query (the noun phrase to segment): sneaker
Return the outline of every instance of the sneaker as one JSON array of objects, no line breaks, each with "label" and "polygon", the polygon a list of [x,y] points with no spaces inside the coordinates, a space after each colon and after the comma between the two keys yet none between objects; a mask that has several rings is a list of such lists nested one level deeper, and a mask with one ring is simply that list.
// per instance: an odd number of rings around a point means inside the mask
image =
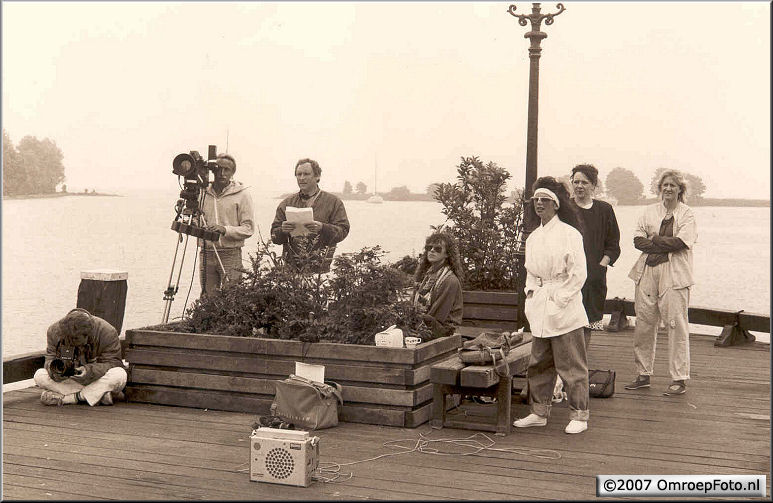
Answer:
[{"label": "sneaker", "polygon": [[598,321],[591,323],[589,327],[592,329],[590,330],[599,331],[604,331],[603,320],[598,320]]},{"label": "sneaker", "polygon": [[666,390],[663,394],[666,396],[680,395],[686,393],[686,386],[684,381],[673,381]]},{"label": "sneaker", "polygon": [[483,396],[472,396],[472,401],[478,404],[482,404],[484,405],[489,404],[493,404],[497,402],[497,398],[495,397]]},{"label": "sneaker", "polygon": [[48,390],[44,390],[41,395],[40,399],[43,404],[49,406],[63,406],[63,401],[64,396],[60,393],[54,391]]},{"label": "sneaker", "polygon": [[513,422],[513,426],[519,428],[523,428],[539,426],[545,426],[547,423],[547,418],[532,413],[525,417],[517,420]]},{"label": "sneaker", "polygon": [[111,406],[114,404],[113,397],[111,393],[112,392],[105,392],[101,398],[99,402],[100,405]]},{"label": "sneaker", "polygon": [[588,426],[586,421],[575,420],[571,420],[565,428],[565,433],[570,434],[575,434],[583,432],[587,430]]},{"label": "sneaker", "polygon": [[634,381],[624,386],[625,389],[630,390],[634,390],[644,388],[650,388],[650,376],[646,375],[639,375]]}]

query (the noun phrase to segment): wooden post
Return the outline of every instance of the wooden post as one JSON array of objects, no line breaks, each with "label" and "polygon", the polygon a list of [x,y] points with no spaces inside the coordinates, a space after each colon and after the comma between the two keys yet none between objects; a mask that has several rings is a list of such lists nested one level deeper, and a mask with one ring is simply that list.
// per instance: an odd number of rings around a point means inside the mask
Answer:
[{"label": "wooden post", "polygon": [[726,347],[751,343],[755,341],[755,336],[749,333],[747,329],[741,326],[740,315],[743,311],[742,310],[735,313],[735,322],[732,324],[724,325],[722,332],[715,341],[714,346],[721,347]]},{"label": "wooden post", "polygon": [[78,289],[77,306],[86,310],[110,323],[120,335],[122,327],[126,301],[128,272],[108,269],[81,271],[81,281]]}]

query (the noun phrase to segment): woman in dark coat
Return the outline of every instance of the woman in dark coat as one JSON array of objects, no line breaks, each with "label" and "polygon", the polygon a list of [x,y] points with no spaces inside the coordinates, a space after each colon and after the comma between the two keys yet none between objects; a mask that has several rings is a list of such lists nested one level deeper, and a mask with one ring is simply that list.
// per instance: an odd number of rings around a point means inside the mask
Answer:
[{"label": "woman in dark coat", "polygon": [[462,322],[462,294],[461,281],[463,277],[463,271],[457,242],[455,238],[449,234],[442,232],[438,232],[431,235],[426,239],[425,250],[421,257],[420,262],[415,274],[416,283],[412,299],[413,303],[422,313],[425,324],[431,329],[433,338],[452,335],[454,331]]},{"label": "woman in dark coat", "polygon": [[582,289],[583,303],[590,323],[584,330],[586,348],[589,343],[592,329],[598,330],[602,329],[602,320],[607,292],[606,273],[608,267],[613,265],[620,255],[620,232],[614,211],[610,203],[592,198],[598,183],[598,170],[590,164],[576,165],[572,170],[573,201],[583,223],[583,244],[586,257],[587,271],[587,279]]}]

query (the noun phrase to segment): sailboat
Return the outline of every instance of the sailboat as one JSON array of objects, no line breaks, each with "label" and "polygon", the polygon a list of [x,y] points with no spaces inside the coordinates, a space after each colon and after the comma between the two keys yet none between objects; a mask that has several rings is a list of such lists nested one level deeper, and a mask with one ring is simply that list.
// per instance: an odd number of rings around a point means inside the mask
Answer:
[{"label": "sailboat", "polygon": [[377,162],[374,158],[374,190],[373,195],[368,198],[367,201],[369,203],[379,204],[383,203],[383,199],[377,192]]}]

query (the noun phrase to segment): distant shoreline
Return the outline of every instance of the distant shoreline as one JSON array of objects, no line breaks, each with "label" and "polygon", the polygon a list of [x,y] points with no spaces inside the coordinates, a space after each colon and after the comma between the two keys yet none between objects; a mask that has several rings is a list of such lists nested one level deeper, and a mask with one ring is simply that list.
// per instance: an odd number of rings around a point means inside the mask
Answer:
[{"label": "distant shoreline", "polygon": [[3,195],[3,200],[10,199],[8,200],[17,199],[30,199],[51,198],[55,198],[69,196],[78,196],[93,197],[97,196],[120,197],[124,197],[119,194],[101,193],[97,192],[89,193],[71,193],[55,192],[57,193],[37,194],[13,195]]},{"label": "distant shoreline", "polygon": [[[770,207],[770,200],[760,199],[721,198],[701,198],[700,200],[692,201],[688,201],[687,205],[691,207]],[[617,205],[624,206],[638,206],[654,204],[660,200],[654,198],[650,198],[631,203],[624,203],[618,202]]]},{"label": "distant shoreline", "polygon": [[[700,200],[687,202],[690,207],[771,207],[770,200],[760,199],[720,198],[701,198]],[[437,202],[434,197],[427,194],[413,194],[408,198],[391,198],[388,193],[377,193],[383,198],[384,202],[391,201],[433,201]],[[344,201],[368,201],[366,200],[374,194],[349,194],[345,195],[339,192],[329,192]],[[619,202],[613,203],[613,206],[643,206],[656,203],[659,200],[655,198],[648,198],[633,202],[627,202],[623,203]],[[295,193],[287,193],[277,196],[276,199],[283,199],[294,194]],[[507,202],[512,204],[512,198],[507,197]]]},{"label": "distant shoreline", "polygon": [[[388,193],[376,193],[385,201],[436,201],[433,196],[426,194],[412,194],[408,197],[395,198]],[[375,194],[371,193],[363,194],[351,193],[353,194],[344,194],[339,192],[327,191],[330,194],[334,195],[344,201],[366,201]],[[294,194],[297,194],[297,191],[292,193],[287,193],[277,196],[276,199],[284,199]]]}]

